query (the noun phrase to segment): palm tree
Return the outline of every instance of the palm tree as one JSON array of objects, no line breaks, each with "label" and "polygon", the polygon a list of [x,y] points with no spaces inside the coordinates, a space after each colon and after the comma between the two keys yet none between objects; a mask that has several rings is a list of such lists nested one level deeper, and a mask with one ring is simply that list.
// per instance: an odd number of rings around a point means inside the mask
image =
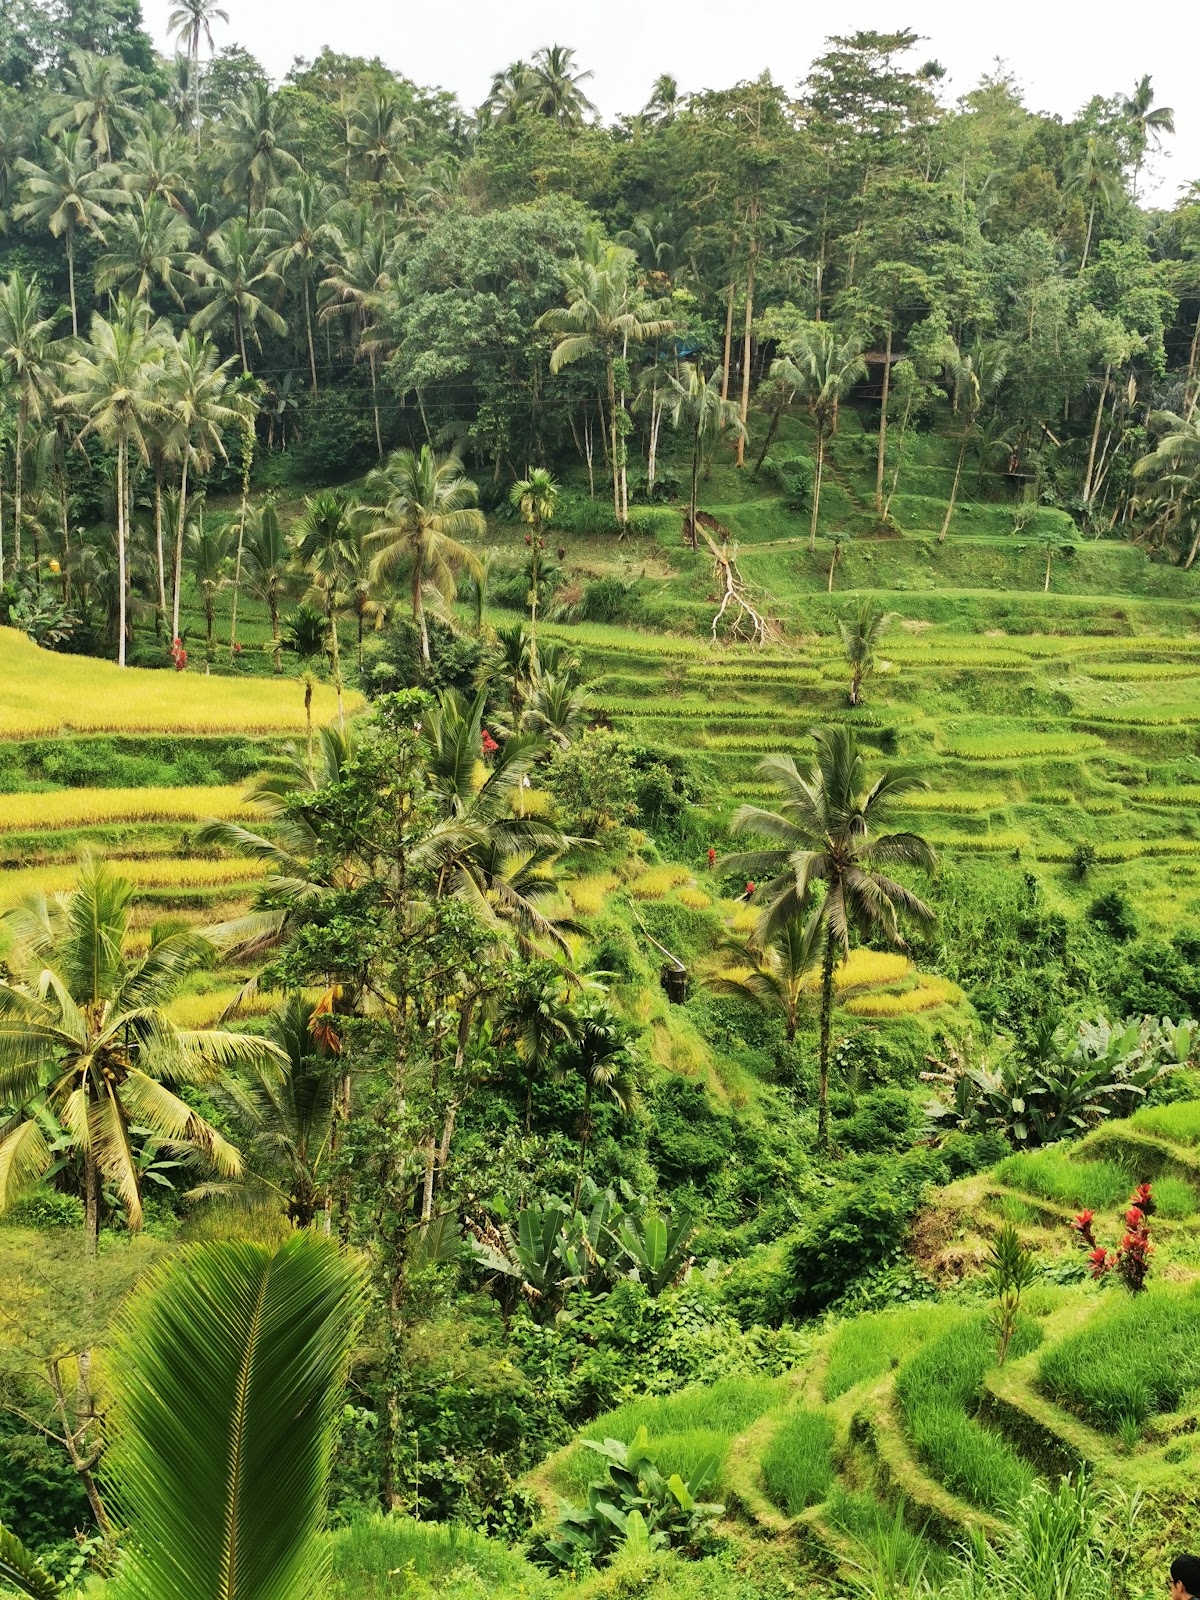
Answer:
[{"label": "palm tree", "polygon": [[675,392],[674,414],[686,420],[692,441],[689,519],[690,544],[694,551],[697,547],[697,486],[702,457],[706,464],[706,476],[711,467],[711,458],[720,435],[730,429],[738,439],[746,436],[738,404],[722,398],[723,374],[718,368],[706,380],[698,366],[685,363],[678,377],[669,378]]},{"label": "palm tree", "polygon": [[617,524],[623,530],[628,518],[624,471],[624,438],[621,420],[624,409],[623,389],[618,403],[615,366],[618,348],[623,359],[630,345],[660,338],[674,331],[675,323],[661,314],[663,307],[646,299],[637,281],[635,253],[591,235],[586,243],[584,256],[577,258],[565,272],[567,306],[549,309],[536,324],[558,337],[550,359],[550,370],[556,374],[562,367],[599,352],[604,358],[608,401],[614,505]]},{"label": "palm tree", "polygon": [[340,259],[345,251],[345,242],[336,222],[343,202],[335,185],[303,176],[274,192],[271,206],[262,214],[262,225],[277,244],[268,262],[281,281],[290,282],[299,277],[302,290],[304,318],[313,395],[318,392],[312,317],[312,283],[322,263]]},{"label": "palm tree", "polygon": [[525,1074],[525,1132],[530,1133],[532,1116],[532,1094],[535,1083],[546,1075],[557,1054],[575,1038],[578,1025],[576,1015],[569,1003],[564,972],[549,961],[537,961],[522,969],[498,1009],[500,1026],[512,1045]]},{"label": "palm tree", "polygon": [[674,122],[680,111],[686,106],[687,97],[681,94],[675,77],[664,72],[656,78],[649,98],[640,115],[644,121],[657,125],[667,125]]},{"label": "palm tree", "polygon": [[265,82],[255,82],[223,113],[222,130],[228,145],[225,187],[227,194],[245,194],[247,223],[255,211],[261,208],[266,194],[279,187],[283,179],[299,171],[300,163],[282,142],[285,136],[278,98]]},{"label": "palm tree", "polygon": [[480,124],[500,127],[512,122],[527,103],[531,84],[531,71],[529,63],[519,59],[494,75],[487,98],[479,110]]},{"label": "palm tree", "polygon": [[394,282],[394,260],[392,243],[382,226],[365,229],[359,241],[346,250],[341,261],[335,263],[321,283],[318,299],[318,320],[328,321],[335,317],[349,315],[356,358],[365,354],[368,360],[372,389],[372,403],[377,456],[382,461],[383,447],[377,381],[378,362],[388,348],[384,313]]},{"label": "palm tree", "polygon": [[605,1094],[623,1113],[629,1110],[634,1090],[634,1060],[627,1031],[623,1021],[603,996],[587,996],[575,1009],[574,1034],[566,1054],[565,1070],[583,1075],[584,1097],[580,1120],[578,1169],[571,1211],[577,1210],[584,1176],[587,1151],[592,1135],[591,1107],[596,1093]]},{"label": "palm tree", "polygon": [[222,362],[208,337],[198,338],[195,332],[187,329],[176,341],[168,373],[167,394],[174,440],[180,462],[180,483],[173,569],[172,638],[179,636],[182,557],[188,504],[189,469],[193,461],[204,471],[217,457],[226,458],[222,432],[242,420],[242,407],[229,395],[229,380],[234,357]]},{"label": "palm tree", "polygon": [[795,918],[783,924],[763,948],[753,942],[733,947],[745,972],[739,976],[723,974],[707,979],[707,986],[714,994],[750,1000],[764,1011],[782,1017],[788,1044],[794,1041],[810,990],[812,977],[821,967],[825,942],[825,930],[818,914],[813,913],[805,920]]},{"label": "palm tree", "polygon": [[1177,534],[1196,525],[1194,537],[1190,533],[1181,540],[1180,553],[1185,571],[1192,567],[1200,550],[1200,520],[1195,516],[1200,504],[1200,422],[1192,418],[1182,418],[1170,412],[1152,412],[1149,421],[1151,430],[1158,435],[1156,447],[1135,464],[1134,477],[1146,482],[1149,493],[1145,499],[1153,502],[1165,530]]},{"label": "palm tree", "polygon": [[300,524],[296,556],[310,577],[313,596],[324,610],[329,634],[329,653],[339,705],[339,723],[344,721],[337,621],[337,611],[349,561],[352,541],[351,506],[346,494],[334,490],[321,492],[306,501],[306,513]]},{"label": "palm tree", "polygon": [[251,577],[251,586],[267,606],[270,618],[275,673],[282,673],[280,627],[280,604],[287,594],[291,572],[291,551],[285,539],[274,502],[266,501],[255,521],[245,553]]},{"label": "palm tree", "polygon": [[211,524],[195,528],[186,553],[192,577],[200,594],[205,616],[207,653],[211,660],[214,644],[215,610],[217,596],[229,585],[230,537],[227,530],[215,528]]},{"label": "palm tree", "polygon": [[168,346],[173,347],[170,331],[162,323],[151,324],[148,308],[122,295],[111,321],[93,312],[89,341],[76,350],[64,374],[64,402],[84,420],[85,431],[95,432],[107,446],[116,450],[116,503],[119,603],[118,664],[126,665],[127,627],[127,546],[130,499],[130,456],[149,460],[148,431],[162,415],[165,403],[163,379]]},{"label": "palm tree", "polygon": [[356,631],[356,659],[360,683],[362,679],[364,660],[364,635],[367,622],[371,622],[377,632],[384,626],[388,612],[387,604],[378,598],[376,582],[372,574],[373,559],[367,543],[368,532],[359,524],[351,527],[351,536],[347,546],[342,588],[346,604],[355,621]]},{"label": "palm tree", "polygon": [[777,785],[784,797],[779,813],[743,804],[731,820],[734,831],[761,835],[768,844],[727,858],[722,867],[759,884],[755,899],[763,907],[756,932],[757,944],[765,950],[789,923],[807,921],[809,893],[820,885],[821,900],[814,912],[823,935],[820,1002],[818,1139],[822,1148],[828,1148],[828,1082],[834,967],[848,955],[853,936],[878,938],[893,946],[903,946],[899,925],[901,914],[928,923],[933,910],[909,889],[879,869],[908,864],[930,871],[936,859],[926,839],[912,832],[880,832],[898,798],[928,785],[917,767],[893,767],[870,783],[852,728],[840,724],[814,730],[815,761],[804,774],[791,756],[770,756],[760,766],[762,775]]},{"label": "palm tree", "polygon": [[350,152],[367,182],[379,185],[390,179],[397,183],[403,182],[407,166],[400,152],[414,133],[414,120],[406,110],[396,87],[388,83],[366,90],[354,106],[350,118],[348,143]]},{"label": "palm tree", "polygon": [[588,694],[574,682],[571,676],[547,671],[540,673],[521,714],[520,726],[564,751],[585,731],[590,707]]},{"label": "palm tree", "polygon": [[1152,147],[1156,150],[1161,146],[1163,136],[1175,134],[1174,113],[1171,107],[1155,106],[1152,80],[1149,74],[1143,74],[1131,96],[1125,99],[1122,106],[1122,113],[1130,125],[1136,154],[1133,184],[1133,195],[1136,200],[1139,175],[1147,150]]},{"label": "palm tree", "polygon": [[[21,559],[23,472],[27,430],[30,420],[39,420],[49,396],[50,382],[48,360],[53,321],[42,316],[41,292],[37,284],[16,271],[0,287],[0,367],[14,390],[17,398],[14,446],[14,555],[18,565]],[[3,556],[0,550],[0,574],[3,569]]]},{"label": "palm tree", "polygon": [[[195,169],[187,146],[169,120],[164,126],[148,115],[127,148],[121,179],[129,192],[147,198],[161,197],[176,213],[185,214],[188,202],[194,200]],[[161,117],[164,108],[156,107]]]},{"label": "palm tree", "polygon": [[1122,191],[1115,155],[1096,134],[1089,134],[1070,151],[1064,164],[1064,193],[1083,197],[1088,208],[1088,218],[1080,271],[1086,267],[1090,251],[1097,209],[1108,210],[1121,199]]},{"label": "palm tree", "polygon": [[122,292],[136,299],[149,300],[155,287],[163,289],[179,309],[183,309],[183,293],[193,285],[186,268],[191,258],[193,232],[188,220],[160,195],[135,195],[132,207],[115,221],[109,250],[97,266],[95,278],[97,292]]},{"label": "palm tree", "polygon": [[212,960],[212,945],[192,930],[153,929],[145,955],[135,956],[127,946],[132,885],[90,858],[82,864],[75,889],[57,896],[33,895],[4,919],[13,943],[8,959],[10,976],[0,986],[0,1096],[15,1110],[0,1135],[0,1209],[7,1206],[52,1164],[44,1119],[48,1115],[60,1125],[67,1147],[82,1158],[87,1242],[94,1253],[99,1235],[103,1182],[113,1185],[131,1228],[142,1223],[141,1178],[134,1138],[139,1128],[161,1142],[196,1154],[221,1174],[236,1176],[241,1158],[216,1129],[174,1092],[175,1087],[212,1083],[231,1067],[283,1056],[275,1044],[231,1032],[182,1030],[171,1022],[166,1006],[187,975]]},{"label": "palm tree", "polygon": [[938,539],[939,544],[945,541],[953,516],[967,448],[974,434],[975,423],[984,400],[998,389],[1005,376],[1009,352],[1001,341],[978,342],[973,350],[964,355],[952,341],[948,341],[948,349],[952,357],[950,380],[955,411],[963,410],[963,427],[951,492]]},{"label": "palm tree", "polygon": [[861,704],[863,683],[873,674],[875,663],[875,649],[879,639],[893,619],[891,614],[882,613],[872,599],[867,599],[860,602],[856,612],[850,618],[838,617],[837,624],[847,663],[851,670],[849,700],[851,707]]},{"label": "palm tree", "polygon": [[14,220],[31,222],[35,228],[48,230],[53,238],[65,238],[68,270],[69,299],[73,336],[79,336],[74,269],[75,231],[89,231],[101,242],[105,241],[102,226],[112,220],[112,209],[125,203],[128,195],[120,188],[117,168],[107,163],[94,161],[92,144],[82,132],[69,131],[58,140],[43,140],[43,166],[19,157],[14,166],[22,177],[21,202],[13,209]]},{"label": "palm tree", "polygon": [[815,550],[826,441],[839,402],[866,373],[860,340],[852,334],[841,340],[828,323],[813,323],[785,345],[784,354],[772,362],[770,379],[784,383],[803,400],[816,429],[817,443],[809,549]]},{"label": "palm tree", "polygon": [[526,477],[514,483],[510,492],[510,502],[525,523],[530,526],[531,580],[529,599],[531,614],[530,638],[536,643],[536,628],[539,591],[543,527],[552,522],[558,501],[559,485],[548,468],[527,468]]},{"label": "palm tree", "polygon": [[587,115],[597,110],[580,86],[594,75],[590,70],[580,71],[575,69],[575,53],[573,49],[556,44],[540,48],[534,55],[527,70],[524,101],[534,112],[553,118],[561,127],[578,127]]},{"label": "palm tree", "polygon": [[377,580],[391,581],[402,572],[408,572],[413,620],[420,628],[423,661],[431,660],[423,597],[424,586],[431,585],[447,600],[454,598],[456,572],[464,567],[473,572],[479,570],[478,558],[459,541],[468,536],[483,536],[487,520],[473,505],[478,490],[466,476],[457,453],[439,459],[426,444],[418,454],[406,448],[396,451],[367,477],[365,513],[374,525],[367,541],[375,548],[371,572]]},{"label": "palm tree", "polygon": [[193,115],[198,149],[200,133],[200,82],[199,53],[202,39],[206,42],[210,51],[214,48],[212,24],[217,21],[229,24],[228,13],[213,0],[180,0],[169,13],[167,24],[168,30],[186,49],[190,59],[193,88]]},{"label": "palm tree", "polygon": [[210,235],[205,256],[194,257],[188,267],[208,301],[192,318],[191,327],[198,332],[208,330],[226,313],[232,317],[235,339],[245,376],[251,372],[247,351],[247,334],[258,344],[256,326],[260,321],[277,335],[287,334],[287,323],[266,298],[280,286],[278,276],[268,259],[269,242],[264,230],[234,217]]},{"label": "palm tree", "polygon": [[98,164],[108,163],[119,156],[125,133],[137,120],[136,104],[143,92],[140,84],[131,80],[130,68],[118,57],[101,57],[78,49],[70,51],[70,63],[64,71],[66,108],[50,121],[47,131],[52,139],[74,129],[79,130],[91,143]]},{"label": "palm tree", "polygon": [[134,1592],[183,1600],[220,1595],[232,1600],[313,1594],[327,1561],[326,1510],[327,1486],[350,1350],[356,1339],[364,1302],[363,1268],[352,1254],[308,1231],[291,1236],[279,1249],[243,1241],[196,1244],[173,1258],[141,1288],[127,1309],[109,1362],[119,1420],[104,1466],[130,1524],[124,1563]]}]

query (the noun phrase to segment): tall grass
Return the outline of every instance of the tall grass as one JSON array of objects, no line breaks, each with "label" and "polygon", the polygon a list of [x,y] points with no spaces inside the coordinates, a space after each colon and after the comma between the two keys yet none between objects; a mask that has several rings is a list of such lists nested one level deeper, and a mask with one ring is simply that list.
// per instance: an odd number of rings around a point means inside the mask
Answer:
[{"label": "tall grass", "polygon": [[[901,1577],[904,1573],[934,1577],[946,1570],[948,1558],[934,1542],[907,1524],[901,1507],[893,1511],[870,1493],[851,1492],[835,1485],[829,1500],[829,1518],[834,1527],[849,1535],[861,1550],[864,1569],[881,1568],[887,1576]],[[889,1592],[897,1600],[908,1591],[902,1582]]]},{"label": "tall grass", "polygon": [[1185,1145],[1200,1144],[1200,1101],[1184,1101],[1168,1105],[1142,1108],[1135,1112],[1131,1120],[1134,1126],[1140,1130]]},{"label": "tall grass", "polygon": [[947,1331],[963,1319],[965,1313],[958,1308],[930,1302],[912,1306],[861,1315],[842,1324],[831,1339],[823,1389],[826,1400],[832,1400],[859,1384],[881,1376],[908,1356],[930,1338]]},{"label": "tall grass", "polygon": [[516,1600],[520,1596],[535,1600],[557,1593],[557,1585],[516,1551],[462,1525],[419,1522],[406,1517],[376,1515],[359,1519],[331,1535],[333,1577],[328,1600],[396,1600],[400,1596],[437,1595],[446,1600],[479,1600],[483,1596]]},{"label": "tall grass", "polygon": [[777,1429],[762,1459],[762,1472],[765,1485],[772,1500],[790,1515],[797,1515],[809,1506],[823,1502],[827,1497],[833,1481],[832,1449],[834,1438],[833,1420],[824,1412],[796,1406]]},{"label": "tall grass", "polygon": [[1200,1288],[1160,1284],[1133,1298],[1115,1290],[1121,1297],[1083,1328],[1054,1344],[1040,1357],[1037,1384],[1049,1396],[1103,1431],[1117,1432],[1123,1422],[1143,1423],[1156,1413],[1174,1410],[1200,1383]]},{"label": "tall grass", "polygon": [[[1132,1169],[1117,1161],[1073,1159],[1069,1149],[1051,1147],[1034,1152],[1018,1152],[1006,1158],[995,1168],[995,1176],[1006,1185],[1066,1206],[1099,1210],[1121,1207],[1139,1178]],[[1192,1215],[1198,1207],[1195,1190],[1183,1179],[1168,1175],[1156,1180],[1153,1187],[1157,1210],[1165,1219],[1180,1219]]]}]

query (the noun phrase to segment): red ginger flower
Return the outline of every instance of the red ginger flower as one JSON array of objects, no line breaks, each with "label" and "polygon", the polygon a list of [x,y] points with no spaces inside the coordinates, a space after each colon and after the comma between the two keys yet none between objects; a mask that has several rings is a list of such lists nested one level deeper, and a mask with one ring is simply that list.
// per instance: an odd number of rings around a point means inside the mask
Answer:
[{"label": "red ginger flower", "polygon": [[495,753],[499,748],[497,741],[493,738],[488,730],[484,728],[481,736],[482,752],[485,757]]}]

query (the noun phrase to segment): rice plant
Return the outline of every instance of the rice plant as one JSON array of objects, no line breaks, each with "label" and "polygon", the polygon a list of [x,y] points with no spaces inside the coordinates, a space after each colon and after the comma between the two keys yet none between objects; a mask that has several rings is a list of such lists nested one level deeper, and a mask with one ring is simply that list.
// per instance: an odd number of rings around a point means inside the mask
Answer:
[{"label": "rice plant", "polygon": [[762,1458],[761,1466],[764,1482],[771,1499],[791,1516],[826,1499],[833,1481],[832,1450],[834,1435],[833,1421],[827,1413],[798,1406],[791,1410],[777,1428]]},{"label": "rice plant", "polygon": [[845,1010],[852,1015],[875,1018],[880,1020],[923,1012],[960,1000],[963,994],[956,985],[938,976],[922,975],[914,987],[902,993],[892,994],[887,993],[856,996],[846,1001]]},{"label": "rice plant", "polygon": [[931,1303],[922,1304],[862,1315],[842,1324],[831,1339],[823,1390],[825,1400],[831,1400],[859,1384],[881,1376],[918,1348],[929,1338],[946,1331],[962,1319],[965,1313],[958,1308]]},{"label": "rice plant", "polygon": [[1133,1125],[1140,1130],[1183,1145],[1200,1145],[1200,1101],[1193,1100],[1153,1107],[1144,1107],[1135,1112],[1131,1120]]},{"label": "rice plant", "polygon": [[36,793],[0,794],[0,832],[37,829],[44,831],[127,822],[202,821],[210,817],[237,819],[251,814],[241,787],[196,787],[153,787],[126,789],[78,788]]},{"label": "rice plant", "polygon": [[1142,1424],[1153,1415],[1174,1410],[1200,1383],[1200,1340],[1196,1332],[1200,1309],[1200,1288],[1159,1284],[1134,1297],[1122,1297],[1092,1319],[1086,1327],[1056,1342],[1040,1357],[1037,1382],[1043,1392],[1103,1431],[1117,1433],[1127,1418]]},{"label": "rice plant", "polygon": [[688,868],[675,864],[669,864],[649,868],[634,878],[629,885],[629,889],[634,898],[641,900],[660,900],[673,889],[687,882],[691,875]]}]

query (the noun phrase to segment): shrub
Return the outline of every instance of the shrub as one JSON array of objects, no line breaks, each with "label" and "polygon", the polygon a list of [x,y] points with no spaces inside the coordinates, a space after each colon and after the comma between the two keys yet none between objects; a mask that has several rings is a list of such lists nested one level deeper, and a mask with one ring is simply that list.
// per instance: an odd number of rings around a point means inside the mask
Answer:
[{"label": "shrub", "polygon": [[615,576],[607,575],[588,584],[574,612],[575,617],[581,621],[604,624],[612,624],[629,621],[637,609],[634,601],[635,585],[624,582]]},{"label": "shrub", "polygon": [[762,1459],[763,1478],[770,1497],[791,1516],[826,1500],[833,1481],[831,1454],[834,1437],[834,1424],[827,1413],[796,1406],[776,1429]]},{"label": "shrub", "polygon": [[778,454],[772,453],[768,458],[766,465],[774,482],[778,488],[788,509],[800,512],[810,505],[814,487],[815,471],[812,459],[808,455]]},{"label": "shrub", "polygon": [[634,769],[625,740],[603,729],[590,729],[566,750],[558,753],[549,768],[548,787],[556,802],[567,831],[588,838],[594,838],[632,820],[636,811]]},{"label": "shrub", "polygon": [[1102,928],[1115,940],[1122,942],[1135,938],[1138,928],[1132,905],[1121,891],[1114,889],[1105,893],[1093,900],[1087,911],[1088,918]]}]

